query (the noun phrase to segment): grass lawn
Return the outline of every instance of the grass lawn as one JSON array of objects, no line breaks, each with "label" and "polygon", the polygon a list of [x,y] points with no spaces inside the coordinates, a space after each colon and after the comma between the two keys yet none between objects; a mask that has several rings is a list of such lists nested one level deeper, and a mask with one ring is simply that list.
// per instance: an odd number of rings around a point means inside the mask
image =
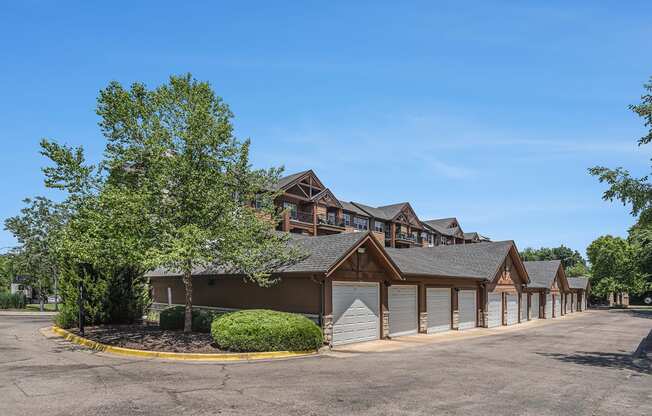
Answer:
[{"label": "grass lawn", "polygon": [[[28,304],[26,307],[27,311],[39,311],[39,304]],[[44,305],[44,311],[50,312],[54,312],[55,311],[53,303],[47,303],[45,304]]]}]

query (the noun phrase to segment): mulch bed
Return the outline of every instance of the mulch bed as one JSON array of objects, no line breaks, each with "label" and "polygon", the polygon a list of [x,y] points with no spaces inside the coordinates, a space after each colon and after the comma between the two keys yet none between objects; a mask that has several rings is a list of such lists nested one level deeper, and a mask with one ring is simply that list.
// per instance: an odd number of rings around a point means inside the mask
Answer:
[{"label": "mulch bed", "polygon": [[[214,343],[210,333],[185,333],[181,331],[171,331],[163,330],[156,326],[128,325],[117,325],[113,326],[85,327],[85,338],[108,345],[143,350],[186,353],[217,353],[221,352]],[[73,333],[78,334],[78,329],[70,329]]]}]

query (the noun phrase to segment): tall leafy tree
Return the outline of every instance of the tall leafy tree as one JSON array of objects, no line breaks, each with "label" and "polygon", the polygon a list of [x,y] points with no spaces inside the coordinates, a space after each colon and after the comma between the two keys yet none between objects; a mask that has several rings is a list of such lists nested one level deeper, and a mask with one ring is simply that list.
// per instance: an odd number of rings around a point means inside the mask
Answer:
[{"label": "tall leafy tree", "polygon": [[[650,183],[648,175],[638,178],[632,176],[629,171],[621,167],[613,169],[602,166],[596,166],[589,169],[590,174],[596,176],[601,183],[606,183],[610,187],[603,193],[603,198],[608,201],[619,200],[625,205],[629,204],[631,208],[631,215],[640,216],[640,221],[647,223],[652,222],[652,183]],[[638,146],[648,145],[652,140],[652,76],[648,83],[644,84],[644,93],[641,97],[641,103],[628,106],[634,113],[643,119],[644,126],[648,129],[647,133],[638,139]]]},{"label": "tall leafy tree", "polygon": [[12,258],[10,253],[6,253],[1,255],[0,256],[0,292],[5,291],[9,291],[12,280],[14,275],[13,271],[12,262]]},{"label": "tall leafy tree", "polygon": [[573,268],[581,269],[581,267],[586,265],[585,261],[581,254],[577,250],[573,250],[563,245],[552,248],[543,247],[536,249],[528,247],[521,252],[521,256],[524,261],[556,260],[560,260],[566,269]]},{"label": "tall leafy tree", "polygon": [[[609,201],[617,200],[626,205],[630,205],[630,213],[634,216],[638,217],[636,225],[629,230],[628,244],[631,244],[633,260],[640,274],[647,277],[645,284],[648,288],[652,285],[652,186],[648,175],[639,178],[632,176],[628,170],[622,167],[613,169],[602,166],[596,166],[589,169],[590,174],[596,176],[601,183],[605,183],[609,186],[603,194],[603,199]],[[639,146],[648,145],[652,140],[652,77],[644,86],[644,92],[639,103],[628,106],[634,113],[642,119],[647,132],[637,140]],[[640,288],[636,286],[629,289],[637,293]]]},{"label": "tall leafy tree", "polygon": [[[213,91],[209,84],[186,76],[172,76],[168,83],[151,90],[139,82],[126,89],[115,81],[100,93],[97,111],[101,118],[100,127],[108,141],[104,164],[109,175],[108,183],[125,192],[136,193],[142,197],[142,221],[135,227],[151,237],[148,253],[150,264],[179,271],[183,277],[185,292],[185,331],[190,331],[192,311],[192,274],[195,269],[204,267],[227,268],[242,274],[263,287],[274,282],[271,272],[278,267],[298,260],[302,254],[287,246],[287,237],[274,231],[279,218],[273,204],[272,184],[279,178],[280,169],[253,170],[249,162],[249,140],[241,141],[234,137],[231,110]],[[259,210],[252,209],[251,204],[257,198]]]},{"label": "tall leafy tree", "polygon": [[592,242],[587,249],[587,254],[591,263],[592,277],[592,290],[599,295],[606,295],[610,293],[626,291],[633,293],[640,293],[646,290],[647,285],[645,276],[639,272],[635,259],[636,250],[626,239],[608,235],[600,237]]},{"label": "tall leafy tree", "polygon": [[39,197],[25,200],[26,207],[21,210],[21,214],[7,219],[5,223],[5,229],[11,232],[20,244],[14,252],[14,267],[32,278],[30,284],[38,289],[40,308],[43,311],[43,304],[49,293],[53,292],[55,296],[55,309],[58,309],[58,286],[59,268],[57,246],[56,242],[60,237],[68,217],[68,212],[64,205],[56,203],[44,197]]}]

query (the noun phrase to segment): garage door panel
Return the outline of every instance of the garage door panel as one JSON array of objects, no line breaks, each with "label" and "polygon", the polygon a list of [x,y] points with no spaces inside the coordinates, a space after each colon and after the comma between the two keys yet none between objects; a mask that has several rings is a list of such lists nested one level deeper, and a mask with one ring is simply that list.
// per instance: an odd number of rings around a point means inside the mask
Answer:
[{"label": "garage door panel", "polygon": [[528,319],[528,297],[526,293],[522,293],[520,297],[520,304],[521,308],[520,317],[521,322],[526,322]]},{"label": "garage door panel", "polygon": [[476,299],[476,290],[459,290],[458,295],[458,302],[459,320],[458,329],[463,330],[476,327],[477,304]]},{"label": "garage door panel", "polygon": [[545,306],[544,304],[545,314],[545,318],[548,319],[552,318],[553,300],[553,299],[552,295],[548,294],[545,299],[546,299]]},{"label": "garage door panel", "polygon": [[518,296],[513,294],[506,294],[507,317],[506,320],[507,325],[513,325],[518,323]]},{"label": "garage door panel", "polygon": [[426,288],[426,304],[428,320],[428,324],[427,333],[433,333],[447,331],[451,329],[451,288]]},{"label": "garage door panel", "polygon": [[398,336],[418,333],[418,316],[417,285],[393,285],[388,288],[389,326],[389,336]]},{"label": "garage door panel", "polygon": [[488,315],[487,326],[491,328],[492,327],[499,327],[502,323],[502,293],[489,293],[488,298]]},{"label": "garage door panel", "polygon": [[333,282],[332,296],[333,308],[333,345],[339,345],[348,343],[379,339],[379,285],[372,283],[351,283]]},{"label": "garage door panel", "polygon": [[540,294],[538,293],[534,293],[530,294],[530,319],[534,320],[535,319],[539,319],[539,315],[540,313],[539,309],[540,305],[539,298],[540,300]]}]

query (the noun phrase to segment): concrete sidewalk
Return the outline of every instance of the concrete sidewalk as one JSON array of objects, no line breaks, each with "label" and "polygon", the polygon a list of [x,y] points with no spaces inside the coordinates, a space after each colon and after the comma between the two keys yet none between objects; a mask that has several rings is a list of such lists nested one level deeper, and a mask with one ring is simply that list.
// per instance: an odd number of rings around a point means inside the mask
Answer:
[{"label": "concrete sidewalk", "polygon": [[59,312],[46,312],[32,311],[24,310],[26,311],[14,310],[0,310],[0,316],[12,316],[17,317],[22,316],[29,317],[40,316],[45,317],[50,316],[55,317]]},{"label": "concrete sidewalk", "polygon": [[471,339],[520,331],[553,324],[586,316],[591,316],[590,311],[568,314],[558,318],[548,319],[540,319],[528,321],[524,323],[507,326],[503,326],[492,328],[476,328],[460,331],[453,330],[441,333],[433,334],[419,334],[403,336],[387,340],[377,340],[344,345],[334,348],[325,354],[330,356],[339,357],[347,356],[351,354],[397,351],[422,345],[435,344],[460,340]]}]

